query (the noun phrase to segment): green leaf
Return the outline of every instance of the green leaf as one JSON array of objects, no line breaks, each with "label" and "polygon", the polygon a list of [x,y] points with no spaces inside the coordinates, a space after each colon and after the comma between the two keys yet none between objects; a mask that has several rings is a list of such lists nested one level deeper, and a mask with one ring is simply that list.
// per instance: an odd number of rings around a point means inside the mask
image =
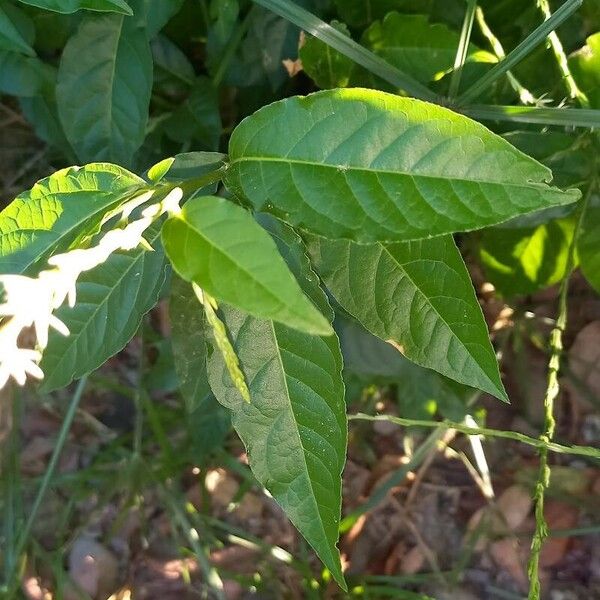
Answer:
[{"label": "green leaf", "polygon": [[9,13],[7,13],[4,7],[0,6],[0,50],[15,52],[19,52],[31,57],[35,56],[35,52],[31,46],[23,36],[11,19]]},{"label": "green leaf", "polygon": [[170,138],[181,143],[193,140],[198,142],[194,145],[202,149],[214,151],[218,149],[222,128],[217,91],[207,77],[198,77],[195,81],[190,95],[183,105],[172,114],[165,124],[165,131]]},{"label": "green leaf", "polygon": [[63,387],[73,380],[96,369],[125,346],[136,333],[144,315],[156,305],[165,279],[166,267],[164,255],[159,242],[160,225],[156,224],[147,229],[146,238],[156,251],[150,252],[138,247],[134,251],[113,253],[105,263],[82,275],[77,283],[77,301],[74,307],[63,306],[55,313],[70,329],[70,335],[65,337],[59,334],[51,333],[48,346],[44,352],[40,365],[45,374],[41,389],[46,392]]},{"label": "green leaf", "polygon": [[600,109],[600,31],[587,38],[587,44],[577,52],[569,57],[569,66],[578,84],[587,97],[592,108]]},{"label": "green leaf", "polygon": [[346,238],[365,243],[377,241],[402,241],[477,229],[550,206],[572,203],[581,197],[578,190],[562,191],[544,184],[552,177],[550,170],[522,153],[481,125],[447,109],[419,101],[364,89],[349,89],[319,92],[306,97],[293,97],[265,107],[238,125],[230,140],[230,165],[225,181],[235,194],[248,200],[256,210],[267,211],[302,229],[331,238]]},{"label": "green leaf", "polygon": [[230,412],[224,407],[210,394],[201,401],[195,410],[186,416],[186,422],[191,442],[191,449],[193,460],[205,464],[208,458],[212,452],[222,446],[228,434],[231,430],[231,419]]},{"label": "green leaf", "polygon": [[[225,166],[226,155],[214,152],[204,152],[198,151],[178,154],[173,157],[168,158],[161,161],[149,169],[148,174],[149,178],[153,181],[157,181],[162,180],[177,183],[184,183],[187,181],[199,179],[221,169]],[[215,188],[212,193],[216,193],[216,185]]]},{"label": "green leaf", "polygon": [[371,24],[374,19],[382,19],[388,12],[396,10],[402,12],[417,12],[424,13],[428,12],[431,4],[431,0],[334,0],[336,7],[341,18],[349,25],[356,28],[363,28]]},{"label": "green leaf", "polygon": [[443,417],[461,421],[465,416],[466,399],[474,393],[472,389],[457,383],[431,370],[419,366],[406,359],[391,345],[372,335],[355,322],[337,315],[335,324],[340,340],[344,361],[344,368],[346,372],[358,377],[366,383],[394,383],[401,415],[405,418],[421,419],[432,418],[439,412]]},{"label": "green leaf", "polygon": [[73,13],[79,10],[85,9],[93,11],[118,13],[126,15],[132,15],[132,11],[128,4],[123,0],[18,0],[22,3],[48,10],[65,14]]},{"label": "green leaf", "polygon": [[316,269],[339,304],[374,335],[393,344],[408,358],[419,365],[432,369],[463,384],[483,390],[503,400],[507,399],[500,377],[494,352],[490,342],[486,325],[463,260],[451,236],[447,236],[429,240],[388,244],[361,245],[342,240],[332,241],[310,236],[309,248]]},{"label": "green leaf", "polygon": [[[226,306],[222,306],[223,319],[228,328],[250,388],[251,403],[244,402],[231,381],[219,353],[215,351],[209,359],[209,381],[217,399],[232,411],[233,425],[246,446],[251,468],[258,481],[267,488],[294,524],[309,542],[340,585],[346,590],[336,546],[340,518],[341,496],[341,474],[345,460],[347,430],[344,400],[344,388],[341,375],[342,359],[336,336],[316,337],[270,321],[257,319]],[[312,297],[319,295],[319,305],[328,303],[309,268],[304,251],[298,242],[289,247],[291,269],[302,269],[311,279],[302,281],[306,293]],[[280,244],[292,234],[274,225]]]},{"label": "green leaf", "polygon": [[132,21],[132,27],[145,29],[148,39],[153,39],[159,32],[181,8],[184,0],[129,0],[129,3],[133,9],[134,13]]},{"label": "green leaf", "polygon": [[210,392],[207,373],[207,340],[206,321],[204,309],[193,291],[191,284],[173,276],[171,287],[169,306],[169,313],[171,325],[171,340],[176,371],[180,382],[180,390],[185,402],[187,410],[191,412],[198,408]]},{"label": "green leaf", "polygon": [[600,196],[594,194],[591,198],[582,219],[580,234],[579,234],[577,247],[581,269],[584,275],[591,285],[600,293]]},{"label": "green leaf", "polygon": [[[425,15],[409,15],[391,12],[381,21],[374,22],[365,32],[362,39],[363,45],[371,50],[391,64],[423,83],[430,82],[452,69],[460,39],[460,35],[443,24],[429,22]],[[471,43],[468,49],[467,62],[475,60],[489,62],[496,62],[494,55],[481,51]]]},{"label": "green leaf", "polygon": [[256,223],[247,211],[222,198],[206,196],[192,199],[185,204],[179,217],[168,219],[163,228],[163,242],[168,256],[179,275],[187,281],[193,281],[215,299],[230,304],[260,318],[269,318],[312,333],[327,335],[333,332],[327,321],[303,294],[297,282],[287,268],[273,241]]},{"label": "green leaf", "polygon": [[195,79],[194,67],[185,54],[167,37],[163,35],[158,35],[151,43],[152,52],[154,64],[154,84],[161,83],[161,79],[171,78],[182,84],[186,87],[191,87]]},{"label": "green leaf", "polygon": [[130,166],[134,154],[144,141],[152,83],[152,57],[150,47],[144,30],[132,27],[130,19],[119,15],[105,15],[83,18],[76,32],[69,40],[63,52],[58,75],[57,96],[60,117],[67,137],[82,162],[105,160]]},{"label": "green leaf", "polygon": [[[324,89],[348,86],[355,63],[349,58],[313,36],[307,38],[299,51],[299,56],[302,62],[303,70],[320,88]],[[334,20],[330,25],[349,37],[350,33],[345,25]]]},{"label": "green leaf", "polygon": [[574,235],[575,225],[573,218],[566,219],[554,220],[531,227],[508,228],[510,227],[492,228],[483,231],[478,244],[479,256],[488,279],[501,294],[506,297],[522,294],[529,294],[541,289],[555,284],[562,280],[567,274],[569,249]]},{"label": "green leaf", "polygon": [[37,182],[30,190],[22,193],[0,213],[0,273],[23,273],[35,262],[52,253],[64,251],[81,236],[95,229],[107,211],[116,206],[144,182],[133,174],[115,165],[99,163],[78,167],[71,167],[56,172],[50,176]]},{"label": "green leaf", "polygon": [[30,97],[38,95],[42,92],[44,86],[52,76],[52,68],[41,61],[37,58],[25,56],[15,52],[0,50],[0,93],[12,95],[20,97]]}]

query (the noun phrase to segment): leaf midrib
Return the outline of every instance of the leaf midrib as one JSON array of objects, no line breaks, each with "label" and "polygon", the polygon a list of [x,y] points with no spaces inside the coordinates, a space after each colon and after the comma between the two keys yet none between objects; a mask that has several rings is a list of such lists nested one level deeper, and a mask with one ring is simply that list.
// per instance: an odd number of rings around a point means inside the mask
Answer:
[{"label": "leaf midrib", "polygon": [[273,320],[269,320],[269,324],[275,343],[277,358],[282,373],[285,390],[285,397],[288,403],[290,412],[293,417],[294,429],[299,445],[302,449],[302,457],[305,471],[311,492],[311,497],[316,513],[319,517],[319,523],[320,529],[326,542],[326,546],[329,557],[335,565],[335,559],[331,552],[329,545],[329,540],[324,527],[323,521],[316,498],[315,492],[310,475],[306,458],[306,452],[302,440],[293,408],[288,384],[287,373],[284,366],[279,342]]},{"label": "leaf midrib", "polygon": [[453,336],[457,339],[464,350],[474,361],[474,363],[480,372],[484,375],[487,380],[497,391],[501,391],[481,367],[475,358],[468,349],[463,340],[458,337],[458,335],[429,299],[429,297],[414,280],[405,268],[403,263],[400,262],[390,251],[385,244],[379,243],[378,244],[383,250],[405,275],[414,287],[427,301],[427,303],[447,328],[451,331]]},{"label": "leaf midrib", "polygon": [[551,191],[561,193],[565,195],[571,195],[572,190],[563,191],[559,188],[549,185],[549,183],[532,181],[522,182],[504,182],[482,179],[468,179],[456,177],[447,177],[440,175],[421,173],[413,173],[397,170],[378,169],[369,167],[355,166],[340,164],[321,163],[302,159],[297,159],[269,157],[245,156],[234,159],[230,161],[230,168],[237,163],[246,162],[267,162],[317,167],[332,169],[342,174],[349,171],[368,172],[368,173],[388,175],[395,175],[413,178],[433,179],[436,180],[495,185],[510,187],[538,189],[542,191]]},{"label": "leaf midrib", "polygon": [[[281,301],[281,297],[271,291],[246,268],[244,267],[222,247],[200,230],[192,226],[191,222],[185,219],[180,219],[189,229],[207,242],[212,247],[218,251],[235,265],[241,271],[259,286],[270,298],[274,298],[278,303],[280,307],[289,307],[289,305]],[[297,312],[290,310],[291,315],[292,314],[298,319],[300,318]],[[307,319],[303,317],[300,319],[307,324]],[[307,302],[312,306],[312,302],[306,298]],[[295,278],[290,274],[294,282]],[[238,307],[243,310],[247,310],[242,307]],[[275,251],[277,254],[277,249],[275,246]]]}]

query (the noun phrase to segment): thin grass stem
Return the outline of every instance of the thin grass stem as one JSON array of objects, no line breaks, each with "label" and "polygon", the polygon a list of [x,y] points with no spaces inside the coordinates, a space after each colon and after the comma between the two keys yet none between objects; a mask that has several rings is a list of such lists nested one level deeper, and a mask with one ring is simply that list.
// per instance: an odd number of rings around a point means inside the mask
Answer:
[{"label": "thin grass stem", "polygon": [[464,17],[459,42],[452,72],[448,95],[451,99],[455,98],[459,91],[463,68],[467,57],[472,31],[477,5],[477,0],[467,0],[467,6]]}]

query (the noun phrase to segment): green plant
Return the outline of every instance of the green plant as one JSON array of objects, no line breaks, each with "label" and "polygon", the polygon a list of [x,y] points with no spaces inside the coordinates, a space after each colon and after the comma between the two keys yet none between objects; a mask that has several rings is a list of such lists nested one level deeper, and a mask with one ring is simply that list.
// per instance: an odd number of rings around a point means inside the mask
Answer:
[{"label": "green plant", "polygon": [[[347,432],[342,349],[332,325],[335,313],[324,289],[328,290],[337,308],[414,363],[437,372],[435,386],[468,386],[507,401],[496,358],[476,295],[453,234],[485,230],[475,243],[490,278],[503,294],[525,293],[567,279],[578,261],[591,284],[599,290],[597,176],[598,135],[528,131],[502,137],[469,117],[572,127],[600,125],[597,34],[568,60],[555,34],[550,39],[571,98],[586,108],[539,107],[540,90],[526,91],[515,68],[582,3],[567,1],[553,16],[542,2],[545,21],[506,55],[494,39],[491,54],[469,41],[477,9],[484,37],[492,35],[474,1],[467,5],[461,34],[451,23],[433,24],[431,14],[397,13],[383,1],[377,15],[363,15],[360,2],[338,2],[339,15],[351,28],[329,25],[291,2],[256,0],[315,35],[301,50],[305,71],[322,87],[355,85],[286,98],[264,106],[233,126],[226,153],[218,153],[222,127],[217,88],[260,82],[258,96],[280,87],[285,73],[260,58],[258,39],[289,46],[294,30],[268,12],[232,1],[204,3],[208,78],[196,75],[183,49],[189,41],[174,14],[193,10],[190,3],[162,0],[159,8],[144,0],[22,2],[60,13],[95,9],[72,18],[10,4],[0,5],[0,90],[16,96],[39,136],[69,160],[87,164],[58,170],[18,196],[0,215],[0,281],[5,289],[0,334],[0,385],[37,378],[43,393],[61,388],[95,370],[127,344],[161,296],[170,294],[174,357],[186,403],[196,409],[211,393],[231,412],[232,424],[246,446],[254,475],[280,504],[342,588],[345,584],[337,549]],[[552,402],[566,312],[564,294],[553,342],[552,373],[547,401],[547,430],[538,442],[544,463],[536,497],[541,507],[547,482],[547,451],[565,448],[552,443]],[[532,272],[512,250],[522,241],[543,264]],[[31,31],[56,26],[49,48],[37,48]],[[472,105],[479,97],[511,103],[516,95],[539,106]],[[36,344],[22,346],[18,336],[29,326],[35,327]],[[38,56],[52,56],[65,44],[58,68]],[[571,172],[565,162],[580,151],[583,157]],[[178,44],[160,32],[171,21]],[[540,509],[536,553],[545,533]],[[557,172],[561,188],[553,187],[550,164]],[[349,35],[363,28],[361,47]],[[504,253],[493,236],[508,242]],[[596,457],[593,449],[574,449]]]}]

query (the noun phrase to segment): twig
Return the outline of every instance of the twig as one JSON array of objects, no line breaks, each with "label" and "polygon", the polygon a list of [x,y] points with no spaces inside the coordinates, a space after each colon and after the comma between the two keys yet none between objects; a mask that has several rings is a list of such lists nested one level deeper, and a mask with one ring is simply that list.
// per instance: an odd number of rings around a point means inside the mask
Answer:
[{"label": "twig", "polygon": [[[488,41],[492,48],[494,53],[499,60],[502,60],[507,56],[500,41],[495,35],[489,27],[485,19],[483,11],[481,7],[477,7],[475,15],[478,25],[483,35]],[[518,95],[522,104],[536,104],[536,99],[530,91],[525,88],[509,69],[506,74],[508,81]]]},{"label": "twig", "polygon": [[554,403],[560,391],[560,386],[558,377],[563,350],[563,335],[567,325],[568,291],[571,276],[574,269],[576,245],[583,218],[590,198],[595,187],[595,181],[592,181],[582,205],[577,225],[570,244],[567,264],[566,275],[561,283],[559,294],[559,304],[558,317],[554,328],[551,333],[550,342],[551,353],[548,368],[548,376],[547,387],[544,400],[544,429],[539,439],[542,444],[539,448],[540,464],[534,495],[536,528],[532,539],[530,557],[528,565],[528,572],[530,587],[528,596],[529,600],[539,600],[541,588],[539,577],[539,561],[543,543],[548,534],[548,527],[544,514],[545,493],[549,486],[551,473],[548,461],[549,448],[556,428],[556,422],[554,416]]},{"label": "twig", "polygon": [[[570,71],[567,58],[560,40],[555,29],[549,33],[547,38],[549,46],[552,50],[556,59],[558,67],[564,80],[570,97],[577,100],[582,108],[589,108],[589,100],[585,94],[578,86]],[[552,15],[548,0],[536,0],[536,4],[543,15],[546,22]]]},{"label": "twig", "polygon": [[431,428],[440,430],[449,429],[455,429],[459,432],[468,435],[480,435],[513,440],[537,448],[545,447],[552,452],[589,457],[600,461],[600,449],[588,446],[567,446],[552,442],[546,442],[518,432],[491,429],[487,428],[473,428],[460,423],[449,421],[436,421],[408,419],[386,415],[378,415],[374,416],[360,413],[347,416],[349,420],[384,421],[388,421],[406,427],[415,426]]}]

